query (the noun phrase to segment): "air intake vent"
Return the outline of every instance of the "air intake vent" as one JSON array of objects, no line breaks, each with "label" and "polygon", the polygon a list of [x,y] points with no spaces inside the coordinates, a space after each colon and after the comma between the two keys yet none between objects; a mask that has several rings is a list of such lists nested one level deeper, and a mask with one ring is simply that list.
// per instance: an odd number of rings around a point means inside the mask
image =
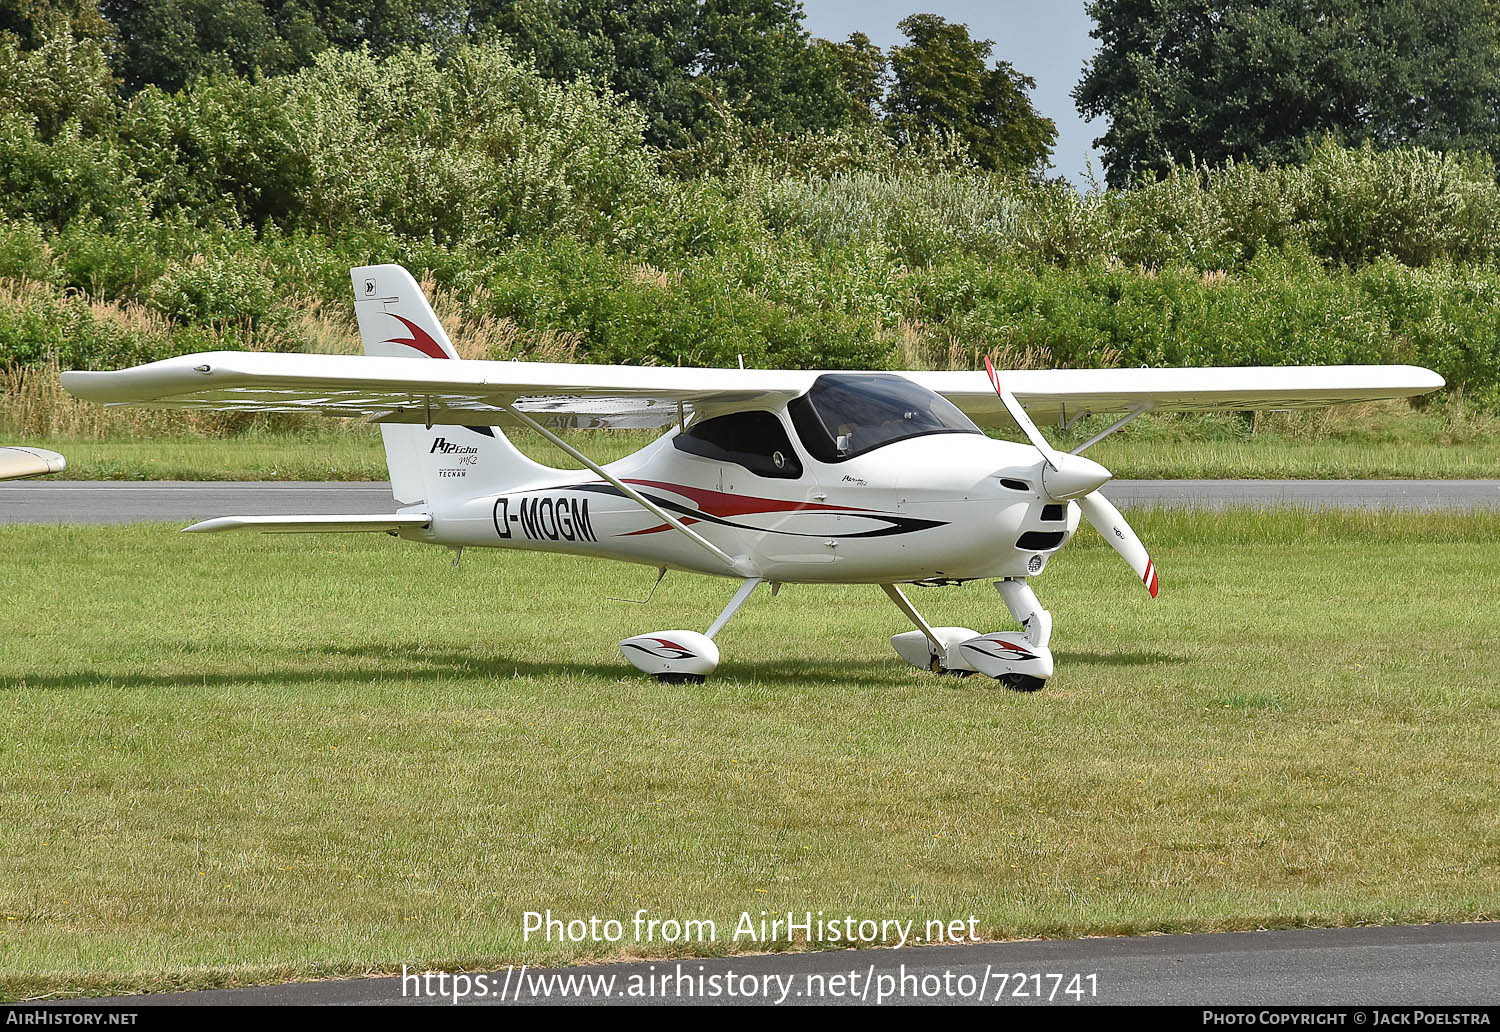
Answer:
[{"label": "air intake vent", "polygon": [[1016,547],[1024,551],[1046,551],[1057,548],[1063,541],[1066,533],[1059,531],[1027,531],[1017,540]]},{"label": "air intake vent", "polygon": [[1006,488],[1014,491],[1031,492],[1031,485],[1024,481],[1015,479],[1005,478],[1000,481],[1001,485]]},{"label": "air intake vent", "polygon": [[1043,507],[1040,519],[1045,522],[1066,522],[1066,506],[1061,504],[1048,504]]}]

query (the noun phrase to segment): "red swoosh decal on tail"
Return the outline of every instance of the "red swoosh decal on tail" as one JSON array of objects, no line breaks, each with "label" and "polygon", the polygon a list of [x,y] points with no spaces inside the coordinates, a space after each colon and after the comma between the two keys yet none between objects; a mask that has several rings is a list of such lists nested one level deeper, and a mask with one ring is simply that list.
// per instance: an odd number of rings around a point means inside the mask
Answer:
[{"label": "red swoosh decal on tail", "polygon": [[401,322],[411,334],[411,338],[390,338],[385,342],[404,345],[414,348],[428,357],[439,359],[448,359],[447,355],[440,344],[422,328],[408,319],[393,313],[385,313]]}]

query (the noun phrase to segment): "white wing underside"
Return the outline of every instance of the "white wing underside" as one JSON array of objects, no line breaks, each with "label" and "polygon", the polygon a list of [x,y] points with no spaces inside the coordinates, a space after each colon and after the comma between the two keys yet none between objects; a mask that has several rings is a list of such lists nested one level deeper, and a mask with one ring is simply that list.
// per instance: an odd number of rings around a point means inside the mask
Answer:
[{"label": "white wing underside", "polygon": [[[551,426],[613,428],[663,427],[677,420],[679,405],[694,412],[778,406],[805,392],[822,371],[711,369],[480,361],[438,362],[417,358],[217,352],[175,358],[113,372],[64,372],[63,385],[80,398],[110,404],[223,411],[306,413],[433,425],[514,425],[508,406]],[[1003,381],[1037,421],[1070,420],[1089,413],[1121,413],[1143,408],[1162,412],[1294,408],[1415,396],[1443,387],[1443,377],[1419,366],[1363,366],[1020,370],[1000,373]],[[904,376],[948,398],[980,426],[1009,426],[1010,420],[984,373],[901,371]]]}]

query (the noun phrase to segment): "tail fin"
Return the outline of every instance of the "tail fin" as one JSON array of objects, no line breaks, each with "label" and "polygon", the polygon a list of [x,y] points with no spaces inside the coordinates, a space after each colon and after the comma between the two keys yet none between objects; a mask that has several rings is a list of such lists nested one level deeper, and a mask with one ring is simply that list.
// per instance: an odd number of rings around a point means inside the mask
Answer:
[{"label": "tail fin", "polygon": [[[405,424],[381,424],[393,494],[399,503],[435,505],[445,499],[467,498],[500,491],[552,472],[531,460],[512,445],[498,427],[442,425],[430,428]],[[351,268],[356,314],[366,355],[459,361],[456,351],[414,279],[398,264]]]}]

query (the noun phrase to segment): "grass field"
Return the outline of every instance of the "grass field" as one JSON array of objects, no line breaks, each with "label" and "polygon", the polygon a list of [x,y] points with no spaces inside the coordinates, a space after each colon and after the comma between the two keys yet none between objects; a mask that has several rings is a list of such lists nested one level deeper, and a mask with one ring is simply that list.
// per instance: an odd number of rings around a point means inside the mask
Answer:
[{"label": "grass field", "polygon": [[[175,526],[0,528],[0,856],[0,993],[13,998],[232,984],[425,966],[574,961],[619,949],[521,942],[521,913],[731,919],[743,909],[921,919],[975,916],[986,937],[1022,937],[1500,917],[1500,818],[1494,774],[1500,739],[1500,660],[1492,599],[1500,569],[1500,515],[1421,517],[1291,513],[1204,516],[1145,512],[1132,517],[1164,572],[1163,596],[1153,605],[1112,551],[1085,530],[1036,585],[1057,619],[1058,674],[1040,695],[1013,695],[982,679],[944,680],[903,668],[885,641],[903,622],[877,589],[787,586],[778,599],[759,593],[719,638],[726,660],[707,686],[665,686],[633,674],[614,642],[641,630],[705,626],[730,593],[729,581],[672,574],[649,607],[604,601],[644,594],[652,574],[643,568],[471,550],[457,569],[445,553],[383,538],[178,537]],[[916,590],[934,622],[1005,628],[991,589]]]}]

